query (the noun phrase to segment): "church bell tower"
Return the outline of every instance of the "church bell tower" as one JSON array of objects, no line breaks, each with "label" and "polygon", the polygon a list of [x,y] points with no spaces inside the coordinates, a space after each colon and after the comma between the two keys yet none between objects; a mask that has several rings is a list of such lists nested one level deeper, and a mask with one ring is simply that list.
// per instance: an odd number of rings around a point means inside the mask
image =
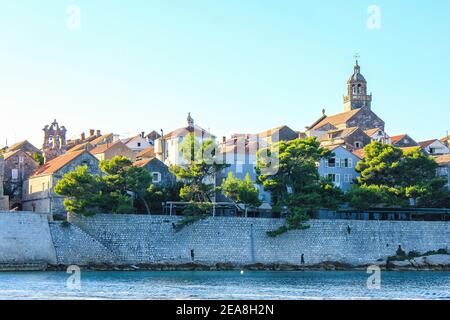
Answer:
[{"label": "church bell tower", "polygon": [[367,82],[364,77],[360,72],[360,67],[358,62],[358,58],[356,55],[356,62],[354,68],[354,72],[349,79],[347,83],[347,94],[344,98],[344,109],[346,112],[349,111],[362,108],[366,108],[370,109],[372,100],[372,94],[368,95],[367,92]]}]

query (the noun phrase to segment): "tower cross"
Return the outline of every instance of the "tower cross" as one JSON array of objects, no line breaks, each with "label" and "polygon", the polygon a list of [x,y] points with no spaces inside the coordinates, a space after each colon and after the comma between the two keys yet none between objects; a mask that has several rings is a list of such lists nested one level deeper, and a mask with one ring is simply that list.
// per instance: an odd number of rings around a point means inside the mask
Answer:
[{"label": "tower cross", "polygon": [[355,53],[354,56],[353,56],[356,61],[356,64],[358,64],[358,61],[360,57],[359,53]]}]

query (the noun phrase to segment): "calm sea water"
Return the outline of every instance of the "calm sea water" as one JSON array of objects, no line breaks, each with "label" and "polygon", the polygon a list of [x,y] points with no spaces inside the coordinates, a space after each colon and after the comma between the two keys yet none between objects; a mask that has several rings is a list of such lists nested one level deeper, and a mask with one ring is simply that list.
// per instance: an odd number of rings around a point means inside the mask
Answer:
[{"label": "calm sea water", "polygon": [[67,287],[68,273],[61,272],[0,273],[0,299],[424,299],[450,299],[450,272],[381,272],[381,288],[377,290],[368,290],[367,285],[368,274],[364,272],[247,272],[242,275],[239,271],[223,272],[81,272],[81,288],[75,290]]}]

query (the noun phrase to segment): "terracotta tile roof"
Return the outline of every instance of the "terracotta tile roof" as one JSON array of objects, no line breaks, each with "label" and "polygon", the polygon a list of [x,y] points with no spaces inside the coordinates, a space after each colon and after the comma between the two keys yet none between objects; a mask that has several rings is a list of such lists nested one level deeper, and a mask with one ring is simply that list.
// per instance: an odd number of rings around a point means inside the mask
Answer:
[{"label": "terracotta tile roof", "polygon": [[436,139],[432,139],[434,140],[430,140],[419,142],[418,143],[418,144],[422,149],[427,147],[433,143],[440,140]]},{"label": "terracotta tile roof", "polygon": [[101,135],[102,136],[98,137],[95,139],[91,141],[91,144],[95,146],[100,143],[109,138],[113,136],[112,132],[107,134]]},{"label": "terracotta tile roof", "polygon": [[314,130],[318,129],[327,124],[330,124],[334,126],[336,125],[345,123],[362,110],[363,109],[357,109],[342,113],[341,113],[331,116],[327,116],[320,121],[309,130]]},{"label": "terracotta tile roof", "polygon": [[240,154],[248,154],[252,155],[257,153],[258,150],[265,147],[264,144],[259,143],[256,141],[251,141],[249,142],[244,144],[238,142],[237,144],[227,145],[223,145],[221,148],[220,153],[223,154],[233,153]]},{"label": "terracotta tile roof", "polygon": [[204,129],[196,125],[193,126],[195,127],[186,127],[177,129],[163,136],[164,139],[170,139],[176,137],[183,137],[190,133],[194,133],[197,137],[203,136],[205,138],[215,138],[215,136],[208,132]]},{"label": "terracotta tile roof", "polygon": [[125,144],[127,144],[133,140],[141,136],[139,135],[138,135],[131,137],[120,140]]},{"label": "terracotta tile roof", "polygon": [[137,153],[136,157],[141,158],[153,158],[155,156],[154,147],[155,146],[151,146],[144,149],[138,153]]},{"label": "terracotta tile roof", "polygon": [[394,146],[396,144],[401,140],[407,136],[406,134],[400,134],[402,135],[391,136],[391,142]]},{"label": "terracotta tile roof", "polygon": [[[319,141],[325,141],[335,139],[345,138],[349,136],[355,132],[359,130],[359,128],[357,127],[350,127],[352,128],[347,128],[335,130],[331,130],[329,131],[320,138]],[[332,135],[332,137],[329,136]]]},{"label": "terracotta tile roof", "polygon": [[68,150],[67,151],[67,152],[71,152],[85,150],[90,150],[94,147],[93,146],[90,142],[85,142],[74,146]]},{"label": "terracotta tile roof", "polygon": [[6,160],[11,157],[17,154],[18,153],[23,152],[24,155],[32,159],[36,162],[32,156],[23,150],[19,149],[18,150],[10,151],[3,154],[4,159]]},{"label": "terracotta tile roof", "polygon": [[355,149],[357,150],[353,150],[352,153],[356,156],[361,159],[365,159],[365,156],[364,149]]},{"label": "terracotta tile roof", "polygon": [[43,165],[38,168],[37,169],[33,175],[33,176],[46,175],[54,173],[59,170],[84,153],[88,151],[84,150],[79,150],[81,151],[76,151],[64,154],[50,161]]},{"label": "terracotta tile roof", "polygon": [[275,133],[280,131],[281,129],[286,128],[291,129],[285,125],[271,129],[267,130],[257,134],[257,136],[264,138],[271,136]]},{"label": "terracotta tile roof", "polygon": [[100,154],[105,152],[111,148],[115,147],[120,144],[121,144],[125,146],[120,140],[112,143],[107,143],[101,144],[94,148],[90,151],[93,154]]},{"label": "terracotta tile roof", "polygon": [[13,151],[22,150],[26,152],[29,151],[36,153],[41,151],[33,145],[27,140],[23,140],[25,141],[21,141],[14,144],[8,148],[8,151]]},{"label": "terracotta tile roof", "polygon": [[435,158],[435,159],[437,163],[442,165],[443,164],[450,164],[450,154],[446,154],[448,155],[442,155]]},{"label": "terracotta tile roof", "polygon": [[148,164],[148,163],[154,159],[155,158],[147,158],[145,159],[139,160],[134,162],[133,165],[133,166],[138,167],[143,167]]},{"label": "terracotta tile roof", "polygon": [[365,130],[364,132],[370,137],[371,137],[377,133],[382,129],[379,128],[372,128],[374,129]]}]

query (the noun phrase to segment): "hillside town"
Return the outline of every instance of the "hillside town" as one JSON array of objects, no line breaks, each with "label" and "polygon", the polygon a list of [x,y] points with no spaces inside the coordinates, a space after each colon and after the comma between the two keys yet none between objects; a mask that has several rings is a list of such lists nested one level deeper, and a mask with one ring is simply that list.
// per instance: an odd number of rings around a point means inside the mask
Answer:
[{"label": "hillside town", "polygon": [[[70,128],[68,123],[60,123],[56,120],[44,126],[42,146],[34,146],[27,139],[2,148],[0,152],[0,211],[26,211],[53,214],[64,214],[67,210],[64,204],[64,197],[54,192],[54,188],[66,173],[75,171],[79,166],[86,166],[90,174],[99,175],[103,174],[99,168],[99,162],[122,156],[130,160],[135,167],[145,168],[151,176],[154,186],[165,186],[175,183],[177,178],[170,168],[183,162],[180,148],[187,136],[194,136],[199,143],[209,140],[217,142],[219,152],[227,164],[210,182],[219,187],[230,173],[238,179],[245,179],[248,175],[257,189],[260,203],[256,210],[263,211],[270,211],[272,207],[271,194],[257,180],[258,173],[255,169],[259,151],[282,141],[289,141],[314,137],[320,142],[320,146],[331,151],[333,155],[318,162],[319,174],[344,192],[350,190],[360,173],[356,168],[358,163],[365,158],[364,147],[376,141],[384,145],[391,145],[407,151],[418,149],[423,153],[434,158],[438,165],[437,176],[446,177],[450,184],[450,136],[442,137],[431,137],[426,141],[415,141],[413,132],[386,132],[384,121],[375,113],[376,109],[372,105],[372,95],[368,90],[368,84],[362,73],[357,60],[352,73],[347,82],[347,92],[343,100],[343,112],[331,116],[323,109],[317,120],[302,130],[283,125],[258,133],[235,133],[228,137],[218,137],[199,126],[194,120],[194,115],[188,114],[185,125],[168,133],[154,130],[142,131],[136,128],[136,136],[124,137],[114,133],[105,133],[98,129],[80,133],[78,139],[67,139],[67,133]],[[219,207],[226,207],[231,201],[219,191],[211,200]],[[173,201],[163,205],[156,213],[171,213],[178,205],[182,205],[182,201]],[[243,207],[236,206],[238,211]]]}]

